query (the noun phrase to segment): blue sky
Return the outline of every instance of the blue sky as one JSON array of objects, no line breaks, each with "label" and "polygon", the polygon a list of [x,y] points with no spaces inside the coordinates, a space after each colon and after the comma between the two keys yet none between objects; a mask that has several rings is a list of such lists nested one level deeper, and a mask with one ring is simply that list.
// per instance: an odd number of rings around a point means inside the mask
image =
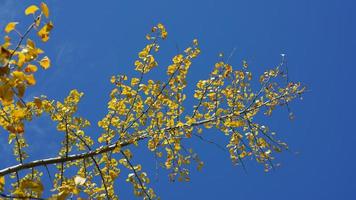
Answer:
[{"label": "blue sky", "polygon": [[[304,101],[297,101],[291,105],[296,117],[295,121],[289,121],[286,110],[280,110],[268,123],[291,147],[292,152],[286,152],[276,157],[281,166],[277,170],[267,173],[252,161],[247,163],[247,174],[241,168],[232,166],[227,154],[208,144],[196,143],[198,151],[206,164],[202,172],[193,171],[191,183],[169,183],[163,174],[151,183],[163,199],[239,199],[243,200],[272,199],[278,200],[311,199],[356,199],[356,162],[354,158],[356,135],[352,126],[355,112],[354,99],[356,95],[352,79],[355,73],[356,31],[356,3],[351,0],[216,0],[194,1],[190,0],[170,1],[159,0],[143,1],[126,0],[90,1],[79,0],[73,1],[48,0],[47,3],[51,9],[55,28],[48,44],[43,47],[52,59],[53,65],[48,71],[38,73],[38,86],[30,91],[30,95],[45,94],[51,98],[62,99],[71,89],[76,88],[86,93],[80,108],[80,114],[87,117],[93,124],[105,114],[107,97],[111,87],[109,81],[110,75],[121,74],[133,75],[133,64],[138,52],[145,44],[145,35],[152,26],[159,22],[165,24],[169,33],[168,40],[163,43],[160,55],[162,63],[168,63],[170,57],[176,53],[177,47],[183,49],[195,38],[199,38],[202,53],[191,69],[190,85],[195,85],[196,81],[207,76],[220,51],[228,54],[236,47],[236,51],[231,60],[232,65],[239,65],[242,60],[247,60],[253,72],[258,73],[276,65],[280,60],[280,53],[287,54],[289,72],[291,80],[300,81],[307,85],[310,91],[304,97]],[[32,151],[38,157],[51,155],[50,151],[57,147],[56,140],[61,138],[52,125],[48,125],[45,120],[37,120],[35,125],[29,127],[33,142],[40,142],[47,145],[35,145]],[[23,11],[26,6],[36,1],[0,0],[0,25],[2,29],[7,21],[24,21]],[[120,191],[121,199],[132,199],[132,189],[122,184]],[[155,163],[146,158],[144,153],[136,159],[149,169]],[[0,167],[13,164],[5,155]],[[9,152],[9,149],[1,148],[1,154]],[[1,133],[1,141],[5,143],[5,134]]]}]

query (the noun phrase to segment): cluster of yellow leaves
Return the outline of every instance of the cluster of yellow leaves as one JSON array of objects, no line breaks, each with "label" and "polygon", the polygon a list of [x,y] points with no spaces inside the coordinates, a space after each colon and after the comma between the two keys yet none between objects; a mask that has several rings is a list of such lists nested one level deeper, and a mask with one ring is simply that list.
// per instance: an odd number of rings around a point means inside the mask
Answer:
[{"label": "cluster of yellow leaves", "polygon": [[[0,124],[5,129],[9,131],[9,143],[12,143],[13,139],[17,141],[14,146],[14,153],[20,161],[27,157],[26,153],[23,150],[27,145],[23,137],[17,134],[25,132],[24,124],[23,120],[31,120],[32,110],[23,99],[27,88],[36,84],[35,73],[37,70],[37,62],[42,68],[47,69],[50,65],[50,60],[46,55],[41,59],[37,58],[45,52],[36,46],[35,42],[28,37],[31,30],[40,26],[42,13],[46,13],[46,17],[48,17],[48,8],[46,4],[42,3],[41,6],[42,10],[40,14],[35,15],[39,8],[34,5],[30,6],[25,10],[25,14],[28,15],[32,14],[35,20],[26,30],[22,35],[17,28],[18,22],[11,22],[7,24],[4,31],[8,34],[4,38],[4,42],[1,46],[0,53],[0,100],[2,108]],[[19,42],[15,44],[10,43],[13,37],[14,39],[17,33]],[[23,42],[27,42],[24,45]],[[16,34],[11,33],[16,32]]]},{"label": "cluster of yellow leaves", "polygon": [[[44,69],[48,69],[50,66],[50,60],[46,55],[39,60],[39,55],[45,52],[41,49],[36,47],[35,42],[28,37],[29,32],[34,29],[40,27],[42,14],[49,18],[49,11],[47,6],[45,3],[41,3],[41,11],[37,16],[36,14],[40,9],[35,5],[29,6],[25,11],[25,15],[33,15],[35,20],[26,30],[22,35],[18,29],[17,31],[18,22],[11,22],[7,24],[4,31],[9,35],[5,35],[5,40],[0,49],[0,97],[1,103],[5,106],[12,104],[14,100],[14,95],[21,99],[24,95],[27,87],[37,84],[34,74],[37,70],[37,63]],[[47,22],[40,30],[38,33],[44,42],[48,40],[48,35],[53,26],[51,22]],[[11,40],[17,35],[11,34],[14,30],[21,41],[26,41],[26,44],[18,43],[12,45]]]},{"label": "cluster of yellow leaves", "polygon": [[[168,133],[159,130],[161,127],[179,125],[184,125],[180,122],[176,123],[178,116],[183,113],[184,108],[180,106],[187,96],[183,94],[183,90],[187,85],[186,77],[191,64],[191,60],[195,58],[199,55],[200,51],[197,40],[193,40],[193,45],[185,50],[183,54],[176,55],[172,60],[172,64],[167,67],[167,73],[169,81],[163,84],[161,81],[143,80],[143,75],[152,70],[154,66],[159,65],[150,52],[157,52],[159,47],[158,38],[165,39],[167,34],[163,25],[159,24],[152,29],[152,33],[158,33],[156,37],[150,36],[148,39],[153,42],[149,44],[138,54],[139,59],[135,62],[136,70],[142,75],[130,79],[121,75],[112,77],[111,82],[116,86],[111,93],[111,98],[108,104],[109,112],[98,124],[104,131],[98,140],[101,143],[111,144],[116,139],[125,140],[129,140],[138,136],[149,130],[151,139],[148,142],[148,147],[151,151],[155,151],[160,158],[164,153],[156,151],[160,145],[166,154],[165,168],[172,170],[171,179],[178,175],[178,180],[189,180],[189,170],[181,166],[189,164],[192,157],[181,152],[182,148],[180,139],[174,139],[175,135],[180,136],[185,133],[183,131]],[[154,193],[151,188],[147,188],[143,189],[141,184],[149,183],[141,180],[149,180],[144,173],[140,173],[139,178],[133,173],[128,176],[127,181],[133,184],[134,193],[139,196],[146,196],[145,191],[152,197]],[[132,169],[127,160],[121,159],[119,163],[129,169]],[[125,155],[131,160],[132,155],[130,151],[125,151]],[[137,174],[141,170],[141,166],[133,167]],[[203,162],[199,162],[200,169]]]},{"label": "cluster of yellow leaves", "polygon": [[159,23],[156,26],[152,27],[151,32],[151,34],[147,34],[146,37],[147,40],[157,40],[157,38],[166,39],[168,35],[168,31],[167,33],[165,26],[163,24]]},{"label": "cluster of yellow leaves", "polygon": [[28,174],[24,176],[21,180],[18,180],[18,183],[12,185],[17,185],[12,193],[12,195],[13,195],[19,198],[19,199],[24,198],[31,196],[33,198],[39,198],[41,197],[43,192],[44,192],[44,187],[40,180],[40,178],[42,175],[42,173],[36,170],[35,170],[31,173],[33,174]]},{"label": "cluster of yellow leaves", "polygon": [[58,187],[58,194],[51,197],[50,199],[65,200],[66,198],[67,200],[70,195],[78,195],[80,194],[80,190],[78,186],[83,185],[85,182],[85,178],[84,180],[80,180],[84,178],[79,178],[79,176],[77,176],[73,179],[68,179],[63,182],[61,186]]},{"label": "cluster of yellow leaves", "polygon": [[[172,172],[168,175],[172,181],[176,179],[189,181],[189,170],[186,166],[193,160],[198,164],[198,170],[204,165],[192,151],[185,151],[183,145],[183,139],[188,139],[194,136],[201,137],[202,129],[197,125],[203,125],[207,128],[217,128],[230,138],[230,142],[226,146],[229,150],[233,163],[242,164],[244,157],[254,156],[258,162],[263,163],[266,170],[271,169],[272,151],[278,152],[283,148],[287,148],[281,142],[274,139],[270,133],[266,132],[261,133],[262,128],[257,124],[251,122],[262,107],[268,109],[273,108],[297,97],[300,92],[300,84],[292,84],[286,88],[294,88],[294,91],[281,89],[277,92],[263,88],[264,94],[253,92],[249,84],[252,79],[252,73],[247,71],[248,65],[246,61],[242,62],[241,70],[234,70],[231,65],[222,61],[217,62],[208,79],[199,81],[194,96],[198,101],[192,113],[184,116],[184,101],[186,97],[183,91],[187,84],[186,78],[193,59],[199,55],[198,40],[193,40],[193,45],[184,50],[184,53],[178,54],[172,58],[172,63],[167,68],[168,81],[164,82],[150,80],[144,81],[143,76],[158,64],[150,52],[158,46],[157,38],[150,35],[146,38],[153,42],[145,47],[139,54],[139,60],[135,61],[136,70],[142,73],[140,77],[129,78],[121,75],[112,77],[111,81],[116,87],[111,91],[108,114],[97,124],[104,130],[98,140],[101,143],[109,144],[116,140],[123,141],[129,141],[142,136],[149,137],[146,147],[162,160],[162,166]],[[135,194],[140,196],[144,193],[136,175],[132,172],[126,180],[133,184]],[[279,75],[279,67],[268,72],[264,76],[261,87],[278,84],[274,83],[269,85],[264,83]],[[130,167],[127,160],[121,158],[120,163],[129,169]],[[130,160],[133,154],[129,151],[125,151]],[[152,32],[157,31],[161,26],[155,26]],[[137,167],[137,171],[141,171],[141,167]],[[246,132],[245,136],[239,132]],[[133,144],[138,145],[134,140]]]},{"label": "cluster of yellow leaves", "polygon": [[[162,24],[157,24],[146,37],[149,42],[139,53],[134,65],[140,76],[129,78],[123,75],[113,76],[110,81],[114,86],[107,106],[108,112],[98,124],[102,131],[97,140],[102,146],[94,150],[95,141],[85,133],[84,129],[90,126],[89,121],[76,115],[78,104],[84,94],[73,89],[63,102],[51,100],[44,96],[38,97],[26,103],[24,99],[27,88],[36,84],[35,74],[39,68],[48,69],[52,62],[27,34],[33,29],[38,30],[37,34],[42,42],[48,42],[53,23],[48,20],[50,11],[45,3],[38,5],[32,5],[26,8],[25,14],[33,16],[34,20],[25,33],[21,33],[18,22],[11,22],[6,25],[4,41],[0,49],[0,125],[9,132],[9,144],[14,143],[13,150],[17,160],[21,163],[29,156],[23,149],[28,146],[24,138],[25,122],[46,112],[57,125],[57,130],[64,135],[58,155],[62,158],[67,158],[71,154],[87,152],[98,152],[115,144],[115,148],[95,156],[90,156],[69,162],[56,163],[57,172],[53,180],[53,195],[48,199],[66,199],[75,196],[80,200],[83,193],[91,199],[116,199],[115,180],[120,177],[122,167],[129,171],[126,181],[132,184],[135,195],[147,199],[157,199],[155,192],[149,187],[150,179],[140,164],[133,164],[133,153],[127,145],[138,146],[140,140],[147,139],[147,147],[155,156],[162,167],[169,170],[169,180],[190,181],[190,165],[195,162],[199,171],[204,164],[191,148],[186,148],[186,140],[196,137],[204,141],[202,133],[203,129],[217,128],[229,139],[227,146],[232,162],[241,165],[246,157],[252,157],[264,165],[266,172],[272,167],[273,153],[288,148],[283,142],[276,140],[268,128],[255,122],[255,116],[261,111],[270,116],[276,107],[285,105],[300,95],[304,90],[299,83],[290,83],[286,86],[281,86],[279,82],[270,80],[280,77],[281,71],[280,66],[265,72],[260,78],[261,90],[256,92],[251,87],[252,73],[248,71],[248,63],[243,60],[241,70],[234,70],[233,66],[223,60],[216,63],[207,79],[198,81],[193,97],[197,100],[192,112],[186,110],[184,103],[187,97],[184,91],[188,84],[187,76],[193,60],[200,54],[197,38],[193,40],[191,46],[173,56],[170,63],[166,68],[166,80],[145,80],[146,75],[159,65],[154,55],[160,48],[159,42],[167,38],[168,33]],[[13,182],[13,194],[23,198],[32,196],[40,198],[44,189],[40,179],[43,174],[34,170],[31,174],[27,174],[22,178]],[[20,43],[15,46],[11,42],[17,33]],[[4,189],[5,177],[0,177],[0,191]],[[42,23],[42,16],[46,17],[47,21]]]},{"label": "cluster of yellow leaves", "polygon": [[157,66],[158,64],[155,58],[152,54],[154,52],[158,52],[160,47],[158,44],[158,40],[161,39],[166,39],[166,38],[168,34],[165,28],[162,24],[159,23],[158,25],[153,27],[151,31],[151,34],[147,34],[146,37],[147,41],[148,40],[152,42],[146,46],[138,55],[139,55],[139,59],[135,61],[134,66],[135,64],[135,70],[140,72],[144,74],[149,72],[153,68]]},{"label": "cluster of yellow leaves", "polygon": [[[26,27],[21,26],[20,22],[9,22],[4,28],[4,41],[0,45],[0,124],[1,127],[9,132],[8,139],[9,144],[13,145],[13,152],[17,160],[22,163],[29,155],[24,151],[28,145],[23,134],[25,131],[25,121],[30,121],[34,115],[40,115],[42,112],[42,100],[36,98],[32,101],[25,102],[26,92],[28,88],[36,84],[35,74],[40,66],[44,69],[49,69],[51,62],[48,56],[43,56],[44,51],[36,45],[35,38],[31,38],[31,32],[38,30],[38,34],[43,41],[47,41],[43,35],[48,35],[54,25],[50,21],[44,22],[42,16],[49,17],[49,11],[48,6],[43,2],[39,6],[35,5],[30,5],[25,10],[25,15],[32,15],[33,19],[32,23]],[[41,173],[33,171],[31,177],[26,175],[14,185],[14,189],[12,195],[23,197],[31,196],[36,197],[41,197],[43,191],[43,187],[40,178]],[[5,183],[4,177],[0,177],[0,189],[2,190]]]}]

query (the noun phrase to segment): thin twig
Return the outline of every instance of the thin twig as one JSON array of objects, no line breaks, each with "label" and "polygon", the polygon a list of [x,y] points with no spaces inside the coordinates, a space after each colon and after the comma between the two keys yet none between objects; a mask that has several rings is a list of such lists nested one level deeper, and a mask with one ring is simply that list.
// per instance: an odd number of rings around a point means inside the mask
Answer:
[{"label": "thin twig", "polygon": [[133,171],[135,176],[138,180],[141,187],[141,188],[149,200],[152,200],[150,196],[146,190],[144,185],[138,174],[136,170],[132,164],[129,159],[126,155],[121,149],[120,151],[121,153],[124,157],[127,162],[130,166]]}]

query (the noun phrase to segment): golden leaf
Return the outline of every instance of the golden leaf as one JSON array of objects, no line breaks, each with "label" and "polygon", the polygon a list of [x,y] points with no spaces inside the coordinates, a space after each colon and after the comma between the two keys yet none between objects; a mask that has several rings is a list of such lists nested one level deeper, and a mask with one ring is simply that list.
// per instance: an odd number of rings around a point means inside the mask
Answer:
[{"label": "golden leaf", "polygon": [[10,86],[6,85],[2,86],[0,86],[0,98],[2,102],[3,105],[5,106],[10,105],[13,101],[13,92]]},{"label": "golden leaf", "polygon": [[6,35],[4,38],[5,42],[2,46],[5,48],[9,48],[9,47],[11,44],[11,38],[10,37]]},{"label": "golden leaf", "polygon": [[111,171],[110,169],[109,174],[112,179],[116,179],[114,178],[118,177],[119,173],[116,172],[112,170]]},{"label": "golden leaf", "polygon": [[42,58],[40,62],[39,62],[42,68],[44,69],[48,69],[49,68],[51,63],[50,59],[46,56],[43,58]]},{"label": "golden leaf", "polygon": [[19,134],[24,133],[24,129],[23,124],[15,127],[15,132]]},{"label": "golden leaf", "polygon": [[137,85],[140,81],[138,78],[132,78],[131,81],[131,86],[133,86]]},{"label": "golden leaf", "polygon": [[21,71],[13,71],[12,74],[14,78],[21,81],[25,80],[25,74]]},{"label": "golden leaf", "polygon": [[130,159],[134,156],[133,155],[129,149],[125,149],[123,152],[128,159]]},{"label": "golden leaf", "polygon": [[37,66],[32,64],[28,64],[26,68],[23,70],[28,73],[32,73],[37,71]]},{"label": "golden leaf", "polygon": [[112,152],[115,153],[119,153],[121,149],[121,147],[119,143],[118,142],[116,146]]},{"label": "golden leaf", "polygon": [[183,61],[183,55],[179,54],[180,55],[175,56],[172,60],[174,64],[177,64]]},{"label": "golden leaf", "polygon": [[39,32],[38,30],[38,33],[37,33],[39,37],[40,37],[43,42],[47,42],[49,39],[49,34],[50,32],[53,28],[53,23],[51,22],[49,22],[41,28]]},{"label": "golden leaf", "polygon": [[34,13],[39,9],[36,5],[32,5],[28,7],[27,7],[25,11],[25,15],[35,14]]},{"label": "golden leaf", "polygon": [[20,188],[24,190],[30,190],[34,192],[36,192],[40,197],[44,189],[42,183],[38,181],[28,180],[23,180],[20,184]]},{"label": "golden leaf", "polygon": [[15,28],[18,23],[19,22],[10,22],[10,24],[9,22],[5,28],[5,32],[8,33],[15,29]]},{"label": "golden leaf", "polygon": [[36,45],[35,44],[31,39],[27,39],[27,47],[31,49],[36,49]]},{"label": "golden leaf", "polygon": [[140,164],[135,166],[134,165],[134,169],[137,173],[137,171],[141,171],[142,170],[142,166]]},{"label": "golden leaf", "polygon": [[22,67],[25,62],[26,58],[26,57],[23,53],[19,52],[18,55],[18,60],[17,65],[20,67]]},{"label": "golden leaf", "polygon": [[240,120],[238,121],[233,121],[225,123],[227,126],[232,127],[239,127],[244,125],[244,121]]},{"label": "golden leaf", "polygon": [[17,119],[21,119],[25,117],[26,113],[25,110],[21,109],[17,109],[19,110],[15,110],[12,115],[13,115],[13,117]]},{"label": "golden leaf", "polygon": [[198,41],[199,40],[195,39],[194,38],[193,43],[195,46],[198,46]]},{"label": "golden leaf", "polygon": [[112,76],[110,80],[111,83],[115,83],[116,81],[116,77],[114,76]]},{"label": "golden leaf", "polygon": [[28,85],[35,85],[36,83],[36,79],[35,79],[33,74],[29,74],[31,75],[26,75],[26,81]]},{"label": "golden leaf", "polygon": [[0,191],[3,191],[5,184],[5,177],[4,176],[0,176]]},{"label": "golden leaf", "polygon": [[43,2],[41,2],[40,7],[41,5],[41,9],[46,18],[50,17],[49,16],[49,9],[47,5],[48,4],[46,4]]},{"label": "golden leaf", "polygon": [[105,138],[102,136],[98,138],[98,142],[101,143],[105,141]]},{"label": "golden leaf", "polygon": [[35,98],[33,102],[34,102],[34,103],[38,109],[41,109],[42,105],[42,103],[41,99],[37,98]]}]

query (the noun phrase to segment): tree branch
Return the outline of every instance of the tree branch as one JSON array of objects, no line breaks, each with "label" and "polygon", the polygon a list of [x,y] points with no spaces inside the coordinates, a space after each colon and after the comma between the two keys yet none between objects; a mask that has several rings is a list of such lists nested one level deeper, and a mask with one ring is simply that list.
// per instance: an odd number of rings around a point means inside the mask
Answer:
[{"label": "tree branch", "polygon": [[[85,152],[84,153],[68,155],[67,157],[60,157],[62,156],[52,158],[36,160],[31,162],[16,165],[0,170],[0,176],[4,176],[8,174],[35,167],[61,163],[64,162],[68,162],[96,156],[108,152],[112,151],[119,147],[123,147],[128,146],[134,143],[145,139],[150,137],[149,133],[145,133],[141,135],[131,139],[123,141],[118,141],[113,144],[109,145],[101,146],[94,150]],[[188,124],[187,123],[180,126],[169,127],[164,129],[164,131],[174,130],[175,129],[185,127],[193,127],[198,126],[220,120],[240,115],[254,110],[264,106],[268,104],[273,101],[280,99],[288,95],[289,94],[282,94],[261,104],[247,109],[244,109],[237,114],[232,113],[218,117],[214,117],[209,119],[202,120],[194,123]]]},{"label": "tree branch", "polygon": [[44,200],[44,198],[40,198],[31,196],[15,196],[9,195],[2,193],[0,193],[0,197],[7,199],[33,199],[40,200]]}]

